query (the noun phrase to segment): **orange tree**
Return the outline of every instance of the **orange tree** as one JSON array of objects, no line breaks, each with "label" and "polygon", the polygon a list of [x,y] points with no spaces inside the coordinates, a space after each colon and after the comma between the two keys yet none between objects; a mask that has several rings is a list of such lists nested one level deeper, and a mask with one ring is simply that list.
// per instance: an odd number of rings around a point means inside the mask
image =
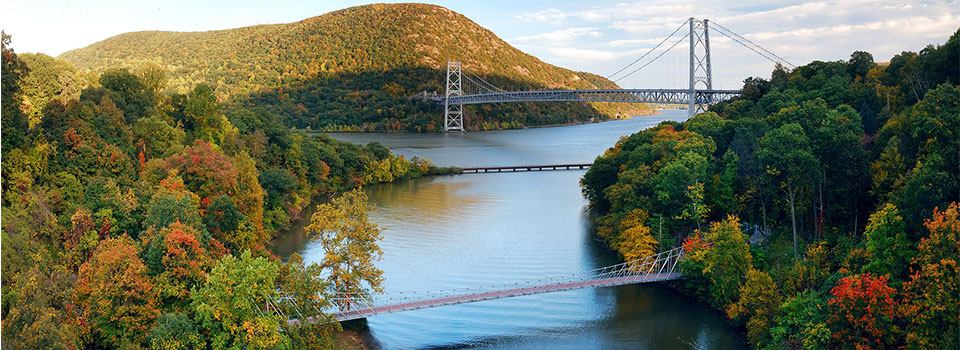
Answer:
[{"label": "orange tree", "polygon": [[832,313],[828,316],[827,324],[833,333],[833,343],[837,348],[848,349],[876,349],[888,347],[894,342],[894,312],[897,306],[894,296],[896,291],[887,284],[887,276],[875,277],[869,274],[847,276],[839,280],[839,285],[831,290],[832,298],[827,302]]},{"label": "orange tree", "polygon": [[79,278],[76,288],[78,299],[85,308],[84,318],[92,327],[94,337],[101,339],[103,343],[117,348],[124,344],[139,343],[144,333],[151,328],[158,313],[157,298],[152,281],[146,275],[146,268],[138,256],[140,247],[125,234],[117,238],[108,238],[102,242],[89,260],[80,267]]},{"label": "orange tree", "polygon": [[905,319],[909,321],[906,326],[906,340],[911,348],[924,349],[954,349],[960,347],[960,268],[957,263],[960,259],[960,220],[957,215],[960,208],[957,203],[953,203],[945,211],[935,210],[932,218],[925,223],[930,235],[922,240],[918,248],[918,254],[912,261],[918,268],[904,285],[904,304],[901,309]]}]

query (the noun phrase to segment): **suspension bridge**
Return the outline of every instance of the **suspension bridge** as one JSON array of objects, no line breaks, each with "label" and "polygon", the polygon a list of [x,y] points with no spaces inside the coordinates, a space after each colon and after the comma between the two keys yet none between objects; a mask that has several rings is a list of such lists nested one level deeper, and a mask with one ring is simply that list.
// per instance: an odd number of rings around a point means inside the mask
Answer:
[{"label": "suspension bridge", "polygon": [[[766,49],[726,28],[707,19],[699,20],[691,17],[666,38],[639,58],[607,77],[608,85],[594,89],[506,91],[490,83],[458,62],[451,61],[447,63],[444,95],[432,99],[444,108],[444,132],[464,132],[463,105],[520,102],[617,102],[686,105],[691,117],[718,102],[729,99],[740,94],[739,90],[714,89],[713,84],[709,34],[711,27],[717,32],[769,60],[790,67],[794,66]],[[688,87],[679,88],[622,89],[616,83],[641,71],[660,59],[686,39],[689,43]],[[686,26],[689,31],[680,31]]]},{"label": "suspension bridge", "polygon": [[[513,297],[562,291],[674,280],[683,276],[678,266],[683,254],[682,246],[644,258],[574,274],[544,278],[515,283],[491,286],[460,288],[449,290],[443,290],[372,295],[355,295],[343,294],[335,296],[331,299],[333,307],[327,310],[321,310],[326,314],[331,314],[336,321],[346,321],[384,314]],[[286,296],[273,300],[265,301],[264,313],[272,313],[282,317],[292,324],[304,322],[323,322],[315,318],[319,310],[312,310],[297,305],[294,298]]]}]

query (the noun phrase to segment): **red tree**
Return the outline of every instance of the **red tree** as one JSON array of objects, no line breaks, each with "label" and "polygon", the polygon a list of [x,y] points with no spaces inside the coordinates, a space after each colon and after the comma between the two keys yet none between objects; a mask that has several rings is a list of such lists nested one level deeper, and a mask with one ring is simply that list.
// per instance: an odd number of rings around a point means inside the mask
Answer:
[{"label": "red tree", "polygon": [[839,285],[831,290],[832,298],[827,302],[832,312],[828,319],[828,325],[833,333],[833,340],[837,347],[845,349],[866,349],[885,348],[887,344],[892,343],[893,317],[897,305],[894,299],[896,290],[887,285],[887,276],[874,277],[869,274],[854,275],[843,278],[839,281]]}]

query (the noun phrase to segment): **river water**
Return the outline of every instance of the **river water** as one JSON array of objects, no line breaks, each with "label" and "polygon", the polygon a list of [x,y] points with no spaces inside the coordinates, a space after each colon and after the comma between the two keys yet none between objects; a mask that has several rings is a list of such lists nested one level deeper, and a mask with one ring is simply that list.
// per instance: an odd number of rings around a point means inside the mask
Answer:
[{"label": "river water", "polygon": [[[378,209],[370,217],[383,229],[383,259],[377,264],[384,272],[386,293],[407,292],[498,285],[586,271],[617,263],[616,254],[604,249],[592,231],[592,222],[578,183],[585,170],[457,175],[424,178],[366,187],[371,203]],[[733,349],[745,347],[743,340],[717,311],[662,286],[649,284],[567,291],[518,297],[375,316],[367,319],[372,338],[384,348],[577,349]],[[548,128],[451,134],[333,134],[334,138],[362,144],[376,141],[409,158],[414,156],[427,157],[440,166],[475,166],[588,163],[623,136],[657,124],[660,120],[685,120],[687,111],[666,111],[660,115],[593,124]],[[300,226],[275,242],[274,252],[282,257],[298,251],[308,263],[319,261],[323,255],[318,243],[306,241]]]}]

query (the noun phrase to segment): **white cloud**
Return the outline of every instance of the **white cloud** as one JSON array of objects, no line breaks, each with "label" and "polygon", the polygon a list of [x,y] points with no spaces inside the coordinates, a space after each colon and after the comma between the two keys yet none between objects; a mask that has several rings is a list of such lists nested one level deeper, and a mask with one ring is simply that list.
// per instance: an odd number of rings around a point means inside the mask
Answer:
[{"label": "white cloud", "polygon": [[536,12],[530,13],[524,13],[515,17],[523,21],[532,22],[545,22],[549,23],[558,24],[563,21],[563,19],[567,17],[567,14],[558,9],[547,9]]},{"label": "white cloud", "polygon": [[604,35],[594,27],[582,27],[578,28],[569,28],[538,34],[513,38],[506,41],[517,43],[534,43],[550,45],[570,44],[573,41],[581,37],[598,38]]}]

